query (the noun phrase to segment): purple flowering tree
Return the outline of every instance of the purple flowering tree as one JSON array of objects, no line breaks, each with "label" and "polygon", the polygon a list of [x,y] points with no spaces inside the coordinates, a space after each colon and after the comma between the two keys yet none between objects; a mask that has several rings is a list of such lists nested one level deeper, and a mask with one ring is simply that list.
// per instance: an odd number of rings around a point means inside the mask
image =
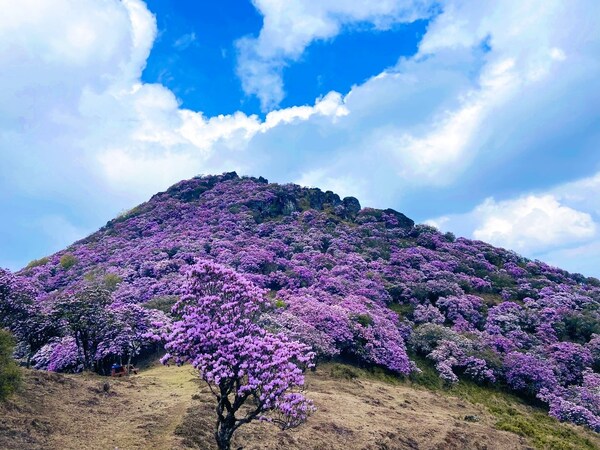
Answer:
[{"label": "purple flowering tree", "polygon": [[34,355],[52,338],[57,335],[58,331],[56,325],[51,319],[43,302],[36,299],[37,292],[27,279],[16,276],[5,270],[0,269],[0,327],[8,328],[18,341],[17,355],[24,358],[28,368]]},{"label": "purple flowering tree", "polygon": [[109,306],[108,311],[112,318],[111,329],[107,331],[106,335],[98,349],[98,360],[113,356],[126,359],[127,368],[132,363],[132,359],[140,354],[143,349],[162,341],[164,332],[171,320],[161,311],[146,308],[136,304],[118,303]]},{"label": "purple flowering tree", "polygon": [[79,357],[83,364],[84,370],[96,370],[98,350],[108,334],[114,322],[114,316],[107,308],[111,301],[110,292],[97,286],[90,286],[73,295],[68,295],[58,300],[55,305],[55,318],[62,322],[65,329],[66,334],[72,336],[78,349]]},{"label": "purple flowering tree", "polygon": [[271,421],[284,429],[300,425],[315,408],[301,393],[304,383],[303,369],[311,366],[314,355],[306,345],[290,340],[283,335],[269,333],[258,325],[259,318],[270,306],[264,291],[231,269],[211,262],[201,262],[189,269],[181,300],[174,306],[173,312],[182,319],[175,322],[167,338],[167,354],[163,359],[163,363],[173,358],[177,363],[190,362],[210,388],[217,402],[215,437],[218,447],[222,450],[229,450],[234,432],[241,426],[255,419]]}]

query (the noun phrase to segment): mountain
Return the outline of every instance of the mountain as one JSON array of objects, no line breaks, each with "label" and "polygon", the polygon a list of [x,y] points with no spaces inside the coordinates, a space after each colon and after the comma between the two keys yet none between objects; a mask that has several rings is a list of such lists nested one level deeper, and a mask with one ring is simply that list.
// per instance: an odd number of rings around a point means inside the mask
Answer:
[{"label": "mountain", "polygon": [[[15,275],[37,291],[39,300],[50,307],[56,298],[77,292],[89,285],[101,285],[112,292],[110,301],[118,305],[139,304],[167,311],[179,296],[185,269],[204,258],[231,267],[265,290],[277,308],[263,319],[265,325],[311,345],[321,360],[339,358],[363,367],[379,367],[400,376],[412,376],[431,365],[448,386],[465,379],[510,390],[524,398],[547,405],[552,416],[600,431],[600,281],[561,270],[485,243],[440,233],[432,227],[417,224],[394,209],[362,208],[357,199],[290,184],[273,184],[262,178],[250,178],[228,173],[183,181],[111,221],[95,233],[60,252],[32,263]],[[33,357],[40,368],[48,368],[48,355],[67,351],[69,341],[55,339]],[[54,369],[74,369],[72,363]]]}]

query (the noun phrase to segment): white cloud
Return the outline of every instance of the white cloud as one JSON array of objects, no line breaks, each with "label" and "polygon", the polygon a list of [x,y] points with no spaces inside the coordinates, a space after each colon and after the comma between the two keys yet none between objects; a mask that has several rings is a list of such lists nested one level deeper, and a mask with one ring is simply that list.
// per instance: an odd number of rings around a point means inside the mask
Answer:
[{"label": "white cloud", "polygon": [[373,142],[379,152],[391,156],[395,162],[403,179],[414,179],[415,183],[436,184],[446,184],[455,174],[449,168],[462,168],[473,138],[478,130],[481,123],[492,108],[505,99],[513,91],[518,82],[513,72],[514,62],[508,59],[492,65],[481,75],[478,87],[468,91],[460,96],[458,107],[442,111],[435,115],[425,128],[424,132],[403,129],[397,125],[382,129],[376,129],[368,139]]},{"label": "white cloud", "polygon": [[284,67],[291,61],[296,61],[313,41],[329,39],[338,35],[344,26],[360,23],[369,23],[373,28],[385,29],[395,23],[410,22],[428,15],[431,2],[406,0],[352,1],[321,0],[317,2],[309,0],[254,0],[254,5],[263,16],[263,26],[258,37],[244,37],[237,42],[239,55],[238,70],[245,93],[256,95],[260,99],[263,109],[268,110],[278,105],[285,95],[281,74]]},{"label": "white cloud", "polygon": [[488,199],[472,212],[480,223],[473,232],[473,238],[485,241],[521,252],[533,253],[553,247],[564,246],[588,240],[596,235],[597,226],[590,215],[561,204],[553,195],[536,196],[530,195],[519,199],[500,202]]},{"label": "white cloud", "polygon": [[[546,78],[571,58],[578,59],[581,43],[548,36],[548,24],[558,25],[563,8],[545,6],[539,20],[522,14],[523,8],[504,4],[465,8],[450,2],[432,23],[420,47],[419,54],[353,88],[346,96],[332,91],[312,104],[269,112],[264,122],[241,112],[208,118],[200,112],[182,109],[173,93],[160,84],[142,84],[139,78],[156,34],[155,19],[140,0],[95,2],[62,0],[49,10],[40,10],[31,16],[17,3],[8,9],[10,20],[2,24],[2,62],[12,70],[1,74],[3,102],[2,148],[18,147],[34,149],[28,157],[67,170],[93,172],[93,178],[121,192],[126,184],[138,199],[183,176],[230,168],[246,170],[286,179],[309,179],[334,180],[343,177],[365,187],[367,197],[381,203],[398,199],[393,191],[452,184],[482,150],[480,137],[497,133],[492,119],[497,112],[509,114],[511,106],[533,85],[546,83]],[[304,2],[297,0],[285,6],[276,1],[256,2],[266,19],[261,34],[254,44],[263,57],[299,55],[312,40],[332,37],[348,24],[365,21],[379,28],[425,15],[426,4],[396,1],[372,2]],[[492,49],[485,55],[474,51],[487,35]],[[162,176],[145,177],[139,168],[160,167]],[[56,34],[55,20],[63,30],[75,30]],[[24,161],[14,158],[11,164],[25,166]],[[16,37],[15,27],[20,27],[24,38]],[[18,56],[27,51],[27,60]],[[159,163],[172,158],[172,164]],[[110,22],[111,33],[104,32]],[[83,35],[74,40],[72,33]]]},{"label": "white cloud", "polygon": [[501,201],[488,198],[469,212],[462,214],[448,215],[426,221],[427,223],[445,231],[457,231],[461,235],[481,240],[520,252],[531,258],[536,258],[572,271],[599,276],[598,269],[600,265],[600,238],[599,234],[600,214],[600,172],[592,176],[550,188],[546,191]]},{"label": "white cloud", "polygon": [[578,180],[560,185],[552,190],[552,194],[565,203],[573,207],[589,212],[595,216],[600,217],[600,171],[594,175]]},{"label": "white cloud", "polygon": [[94,230],[84,229],[71,223],[67,218],[60,215],[51,214],[51,215],[42,216],[40,219],[30,226],[41,231],[51,243],[52,246],[57,250],[63,248],[84,237]]},{"label": "white cloud", "polygon": [[173,48],[181,51],[186,49],[192,45],[197,41],[197,37],[195,32],[191,32],[185,34],[181,36],[173,42]]},{"label": "white cloud", "polygon": [[294,181],[296,183],[302,186],[311,187],[316,187],[325,190],[330,190],[338,194],[341,198],[351,196],[358,198],[364,202],[368,197],[367,190],[363,181],[355,179],[350,175],[340,174],[336,176],[327,176],[324,170],[316,169],[315,170],[302,174],[300,178]]},{"label": "white cloud", "polygon": [[262,127],[263,132],[273,128],[283,123],[288,124],[297,121],[307,120],[315,115],[336,118],[345,116],[350,113],[344,104],[344,100],[339,93],[332,91],[323,97],[316,100],[314,106],[295,106],[284,109],[272,111],[266,115],[265,122]]}]

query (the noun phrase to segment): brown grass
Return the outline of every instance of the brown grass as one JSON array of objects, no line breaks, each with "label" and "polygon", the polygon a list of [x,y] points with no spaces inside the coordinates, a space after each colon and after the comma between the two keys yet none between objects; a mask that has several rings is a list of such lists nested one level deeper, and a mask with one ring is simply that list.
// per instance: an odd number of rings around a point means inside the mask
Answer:
[{"label": "brown grass", "polygon": [[[6,403],[0,405],[0,449],[175,449],[188,448],[215,449],[213,438],[213,402],[207,389],[198,383],[190,367],[167,367],[156,365],[128,379],[109,379],[91,375],[62,375],[26,370],[22,390]],[[318,411],[301,427],[283,432],[269,424],[256,422],[241,428],[235,438],[234,448],[242,447],[246,450],[271,449],[362,449],[366,450],[419,449],[531,449],[526,437],[497,429],[496,418],[483,406],[438,393],[376,378],[339,364],[322,365],[317,372],[308,374],[307,395],[315,401]],[[107,394],[101,386],[107,381],[111,384]],[[472,422],[465,420],[465,416],[476,416],[478,421]]]}]

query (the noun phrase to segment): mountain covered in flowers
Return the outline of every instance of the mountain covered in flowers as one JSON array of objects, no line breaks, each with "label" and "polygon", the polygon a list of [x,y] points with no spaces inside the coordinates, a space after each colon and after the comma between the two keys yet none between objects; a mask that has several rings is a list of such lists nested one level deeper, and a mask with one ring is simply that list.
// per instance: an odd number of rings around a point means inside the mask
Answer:
[{"label": "mountain covered in flowers", "polygon": [[[364,366],[378,366],[403,377],[419,372],[418,364],[431,364],[449,385],[465,377],[482,384],[495,384],[548,407],[550,415],[600,431],[600,281],[567,272],[482,242],[460,238],[414,222],[397,211],[362,208],[357,199],[290,184],[282,185],[229,173],[218,176],[197,177],[177,184],[113,220],[92,235],[51,256],[33,262],[16,274],[0,271],[0,317],[18,339],[20,355],[38,368],[62,371],[104,367],[117,357],[132,357],[161,344],[162,328],[168,325],[170,308],[179,298],[187,269],[201,260],[232,268],[251,284],[264,290],[273,308],[260,318],[261,326],[312,347],[317,362],[337,357]],[[84,336],[92,328],[95,336]]]}]

